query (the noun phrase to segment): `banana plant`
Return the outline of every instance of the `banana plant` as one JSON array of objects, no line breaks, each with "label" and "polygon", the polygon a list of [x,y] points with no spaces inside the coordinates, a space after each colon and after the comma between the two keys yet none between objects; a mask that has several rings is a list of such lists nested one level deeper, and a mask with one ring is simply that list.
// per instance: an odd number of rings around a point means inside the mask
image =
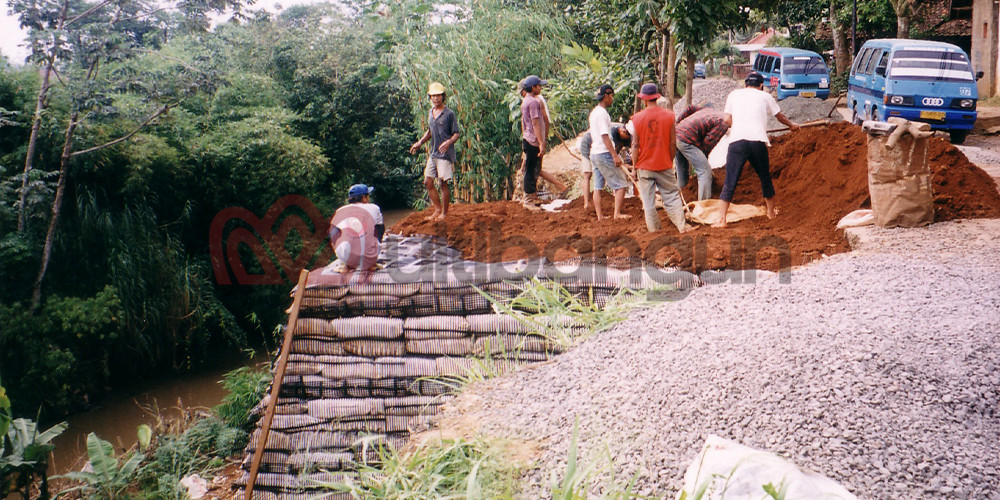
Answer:
[{"label": "banana plant", "polygon": [[120,496],[138,473],[141,462],[145,459],[145,455],[138,453],[134,454],[120,465],[111,443],[101,439],[92,432],[87,437],[88,465],[81,471],[68,473],[60,477],[78,481],[82,484],[61,492],[59,496],[75,491],[80,491],[91,496],[110,500],[114,500]]},{"label": "banana plant", "polygon": [[[50,442],[69,427],[65,422],[56,425],[42,432],[38,431],[37,424],[29,419],[20,418],[15,420],[3,419],[3,426],[7,428],[6,435],[2,436],[2,454],[0,454],[0,496],[5,496],[12,491],[27,492],[37,475],[41,480],[40,490],[42,499],[48,499],[46,471],[48,467],[48,456],[56,446]],[[22,498],[28,498],[25,494]]]}]

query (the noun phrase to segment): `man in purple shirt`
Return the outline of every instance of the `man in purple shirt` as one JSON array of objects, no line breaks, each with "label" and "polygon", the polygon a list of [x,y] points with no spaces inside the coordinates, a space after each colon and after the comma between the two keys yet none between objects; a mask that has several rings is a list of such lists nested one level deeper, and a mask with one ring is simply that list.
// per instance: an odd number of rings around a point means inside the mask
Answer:
[{"label": "man in purple shirt", "polygon": [[540,93],[542,88],[548,82],[533,74],[525,78],[523,87],[526,93],[521,105],[522,127],[522,149],[525,155],[525,171],[523,185],[526,200],[533,202],[537,202],[537,176],[539,171],[540,161],[546,150],[546,137],[544,119],[541,103],[537,97]]}]

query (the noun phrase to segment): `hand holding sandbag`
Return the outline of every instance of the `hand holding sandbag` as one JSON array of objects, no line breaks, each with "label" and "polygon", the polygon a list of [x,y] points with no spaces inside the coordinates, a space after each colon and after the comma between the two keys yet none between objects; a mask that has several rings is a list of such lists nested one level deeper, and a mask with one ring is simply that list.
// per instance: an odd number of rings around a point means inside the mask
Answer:
[{"label": "hand holding sandbag", "polygon": [[932,133],[930,124],[919,122],[912,122],[902,118],[894,117],[887,118],[888,123],[896,125],[895,129],[890,133],[885,145],[886,148],[893,149],[896,145],[902,135],[908,134],[918,139],[931,137]]}]

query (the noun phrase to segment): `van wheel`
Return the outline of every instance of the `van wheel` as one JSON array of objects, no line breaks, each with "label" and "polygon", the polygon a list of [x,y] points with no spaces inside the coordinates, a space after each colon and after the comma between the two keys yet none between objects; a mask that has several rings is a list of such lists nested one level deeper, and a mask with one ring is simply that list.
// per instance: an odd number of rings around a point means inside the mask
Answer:
[{"label": "van wheel", "polygon": [[958,145],[963,144],[969,132],[968,130],[950,130],[950,143]]}]

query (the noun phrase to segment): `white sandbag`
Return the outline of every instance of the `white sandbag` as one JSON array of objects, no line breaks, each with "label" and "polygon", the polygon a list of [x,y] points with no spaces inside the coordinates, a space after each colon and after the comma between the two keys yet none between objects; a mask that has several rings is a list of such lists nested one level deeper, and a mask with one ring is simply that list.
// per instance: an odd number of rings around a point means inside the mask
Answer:
[{"label": "white sandbag", "polygon": [[707,157],[710,167],[714,169],[725,167],[728,148],[731,141],[730,134],[726,133],[720,140]]},{"label": "white sandbag", "polygon": [[[711,500],[741,500],[749,498],[769,498],[764,487],[768,485],[776,491],[784,491],[782,498],[801,500],[858,500],[855,496],[835,482],[821,475],[798,467],[773,453],[753,449],[711,434],[707,439],[701,453],[693,460],[685,472],[683,488],[676,498]],[[704,496],[695,495],[704,488]]]},{"label": "white sandbag", "polygon": [[838,223],[836,227],[838,229],[871,225],[875,223],[873,211],[869,209],[860,209],[852,212],[843,217]]}]

